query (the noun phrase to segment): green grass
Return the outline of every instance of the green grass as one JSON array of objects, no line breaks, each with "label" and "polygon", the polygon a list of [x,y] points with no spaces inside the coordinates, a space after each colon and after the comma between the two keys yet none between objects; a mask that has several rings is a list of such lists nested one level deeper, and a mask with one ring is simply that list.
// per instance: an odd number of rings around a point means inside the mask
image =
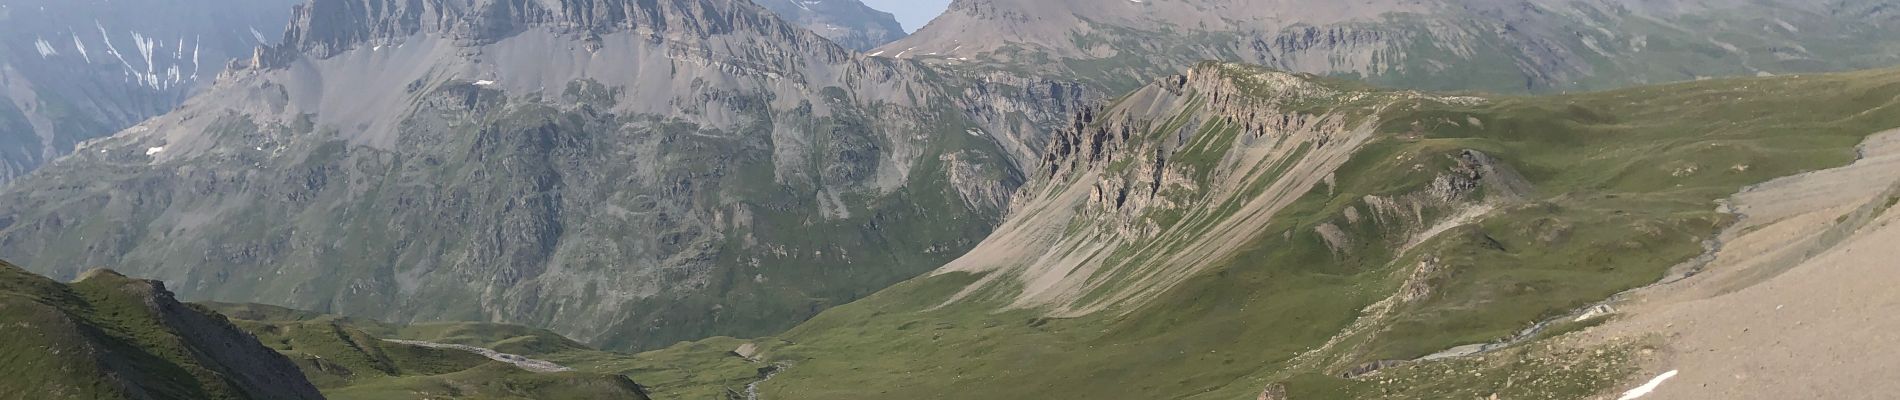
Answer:
[{"label": "green grass", "polygon": [[[188,399],[245,399],[297,393],[296,383],[254,381],[249,378],[296,371],[286,360],[250,357],[242,342],[205,343],[203,335],[239,334],[220,317],[204,309],[178,303],[161,286],[108,272],[95,272],[77,283],[61,284],[0,261],[0,332],[9,338],[0,344],[0,392],[40,394],[44,398],[98,399],[133,398]],[[273,388],[254,386],[265,384],[287,385]]]},{"label": "green grass", "polygon": [[1513,348],[1479,357],[1403,365],[1380,370],[1376,374],[1354,379],[1345,379],[1335,375],[1305,374],[1289,378],[1282,384],[1288,399],[1385,399],[1392,400],[1487,399],[1494,395],[1502,399],[1568,400],[1590,398],[1602,394],[1605,387],[1621,383],[1623,378],[1636,371],[1631,362],[1639,353],[1649,350],[1649,344],[1640,341],[1579,348],[1543,344]]},{"label": "green grass", "polygon": [[505,363],[491,362],[474,368],[448,374],[398,378],[338,389],[325,393],[332,399],[392,400],[403,399],[528,400],[551,399],[643,399],[642,390],[625,376],[571,372],[546,374],[526,372]]},{"label": "green grass", "polygon": [[[258,304],[208,303],[203,306],[232,316],[238,326],[258,337],[261,342],[294,360],[307,376],[332,399],[588,399],[644,398],[646,389],[627,377],[626,371],[610,370],[599,365],[630,360],[633,356],[597,351],[546,330],[504,324],[453,322],[400,325]],[[576,368],[575,372],[549,373],[531,372],[466,351],[421,347],[388,342],[388,338],[474,346],[550,361]]]}]

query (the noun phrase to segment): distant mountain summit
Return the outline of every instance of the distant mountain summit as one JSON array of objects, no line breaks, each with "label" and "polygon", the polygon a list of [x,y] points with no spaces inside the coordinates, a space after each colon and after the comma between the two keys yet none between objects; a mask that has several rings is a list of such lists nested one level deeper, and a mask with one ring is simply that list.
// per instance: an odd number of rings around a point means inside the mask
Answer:
[{"label": "distant mountain summit", "polygon": [[[774,333],[822,310],[939,266],[977,243],[1000,218],[1025,165],[1045,140],[1032,117],[1068,114],[1064,85],[960,78],[907,61],[865,57],[744,0],[315,0],[296,8],[281,44],[261,48],[184,107],[108,138],[97,140],[0,194],[0,253],[39,265],[107,265],[173,282],[180,294],[200,299],[264,302],[401,322],[482,319],[546,327],[591,343],[619,349],[646,348],[714,335],[748,336]],[[49,267],[41,272],[67,277],[79,271]]]},{"label": "distant mountain summit", "polygon": [[1367,1],[1253,0],[1094,1],[1090,0],[957,0],[946,13],[908,38],[878,49],[878,55],[964,65],[984,65],[1068,75],[1118,89],[1127,89],[1149,77],[1175,72],[1202,59],[1244,62],[1286,70],[1359,78],[1382,85],[1430,89],[1545,92],[1595,89],[1726,76],[1747,76],[1880,67],[1900,61],[1900,29],[1891,2],[1876,0],[1674,0],[1652,1],[1622,0],[1373,0]]},{"label": "distant mountain summit", "polygon": [[113,1],[19,0],[0,4],[0,185],[71,151],[76,143],[111,134],[151,117],[168,111],[211,82],[232,58],[249,54],[252,47],[277,41],[278,28],[286,22],[292,0],[117,0]]},{"label": "distant mountain summit", "polygon": [[753,0],[793,23],[801,25],[848,48],[856,50],[868,50],[901,39],[908,34],[892,14],[869,7],[857,0]]}]

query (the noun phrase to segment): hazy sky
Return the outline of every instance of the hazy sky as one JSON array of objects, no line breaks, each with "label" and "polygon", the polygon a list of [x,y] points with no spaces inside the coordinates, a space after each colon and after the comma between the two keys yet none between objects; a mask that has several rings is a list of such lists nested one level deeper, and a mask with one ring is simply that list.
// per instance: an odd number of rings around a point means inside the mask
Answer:
[{"label": "hazy sky", "polygon": [[874,8],[895,14],[897,18],[904,28],[911,31],[918,29],[943,12],[951,0],[860,0],[864,3]]}]

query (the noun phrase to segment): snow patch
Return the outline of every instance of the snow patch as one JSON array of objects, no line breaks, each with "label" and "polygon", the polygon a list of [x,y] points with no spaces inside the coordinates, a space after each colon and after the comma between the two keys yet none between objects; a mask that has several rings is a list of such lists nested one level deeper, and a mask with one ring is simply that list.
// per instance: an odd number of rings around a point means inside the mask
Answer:
[{"label": "snow patch", "polygon": [[191,79],[195,81],[199,78],[200,66],[200,47],[202,43],[202,37],[197,35],[194,39],[191,58],[193,65],[193,71],[191,77]]},{"label": "snow patch", "polygon": [[1652,393],[1664,382],[1678,375],[1679,370],[1671,370],[1653,379],[1641,386],[1624,393],[1618,400],[1634,400]]},{"label": "snow patch", "polygon": [[81,38],[75,33],[73,39],[75,47],[81,56],[90,64],[91,62],[87,49]]},{"label": "snow patch", "polygon": [[155,155],[161,153],[165,150],[166,147],[160,146],[158,147],[154,147],[148,148],[145,154],[149,156]]},{"label": "snow patch", "polygon": [[479,86],[492,86],[497,82],[490,80],[478,80],[473,83],[474,85]]},{"label": "snow patch", "polygon": [[37,36],[34,44],[39,55],[44,59],[50,56],[59,55],[58,51],[48,42],[42,38],[37,38]]}]

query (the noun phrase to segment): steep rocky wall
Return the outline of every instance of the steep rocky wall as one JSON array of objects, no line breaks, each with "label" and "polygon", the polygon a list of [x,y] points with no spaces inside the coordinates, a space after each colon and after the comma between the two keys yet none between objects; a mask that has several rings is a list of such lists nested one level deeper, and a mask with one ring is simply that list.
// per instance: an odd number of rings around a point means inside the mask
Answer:
[{"label": "steep rocky wall", "polygon": [[[1276,213],[1312,191],[1333,190],[1332,173],[1373,138],[1377,109],[1404,101],[1465,102],[1471,99],[1425,97],[1411,92],[1350,92],[1295,75],[1207,63],[1188,73],[1155,82],[1105,108],[1078,111],[1070,128],[1058,132],[1050,142],[1003,226],[980,246],[936,273],[979,272],[984,277],[950,300],[1001,300],[1014,307],[1047,309],[1054,316],[1077,316],[1112,308],[1133,307],[1219,261],[1261,236]],[[1447,167],[1414,193],[1396,197],[1367,196],[1338,222],[1319,225],[1316,232],[1342,253],[1356,249],[1354,232],[1382,232],[1363,246],[1400,245],[1431,234],[1432,225],[1488,203],[1506,203],[1528,189],[1522,178],[1481,152],[1467,150],[1440,162]]]}]

